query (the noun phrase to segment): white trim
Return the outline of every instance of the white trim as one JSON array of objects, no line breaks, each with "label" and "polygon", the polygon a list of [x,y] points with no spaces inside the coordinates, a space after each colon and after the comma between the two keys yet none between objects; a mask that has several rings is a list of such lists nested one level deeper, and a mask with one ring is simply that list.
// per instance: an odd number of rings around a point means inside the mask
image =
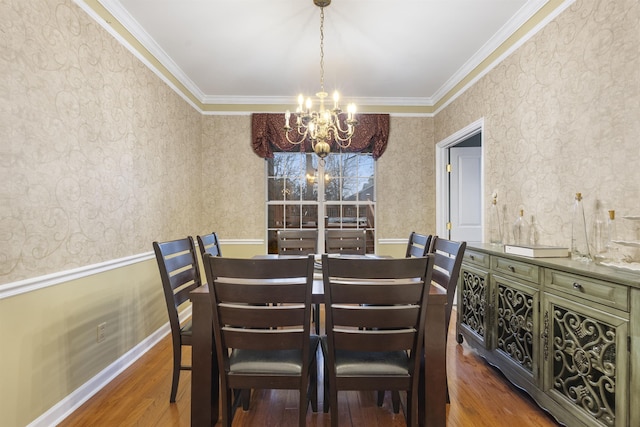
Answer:
[{"label": "white trim", "polygon": [[[451,147],[476,134],[480,133],[484,134],[484,117],[463,128],[446,138],[436,144],[436,230],[436,234],[440,236],[449,236],[449,232],[446,228],[447,218],[449,218],[448,187],[448,183],[446,167],[448,161],[447,156],[447,148]],[[484,169],[485,149],[484,142],[482,142],[481,153],[481,201],[482,213],[484,213]]]},{"label": "white trim", "polygon": [[[155,74],[183,99],[197,111],[202,112],[202,109],[197,105],[167,77],[154,65],[150,62],[134,47],[110,25],[110,22],[106,21],[83,0],[72,0],[110,34]],[[175,75],[178,73],[168,67],[161,60],[161,62],[168,70],[177,79],[195,96],[195,92],[186,84]],[[111,14],[111,10],[107,9],[104,0],[99,1]],[[113,16],[121,23],[123,22],[119,17],[112,13]],[[126,25],[125,28],[134,34]],[[152,54],[154,53],[144,45]]]},{"label": "white trim", "polygon": [[22,294],[42,289],[103,272],[146,261],[154,257],[153,251],[122,258],[108,261],[96,264],[85,266],[70,270],[62,271],[51,274],[23,280],[21,281],[0,285],[0,300]]},{"label": "white trim", "polygon": [[[170,327],[168,322],[153,333],[96,375],[30,423],[27,427],[42,427],[55,426],[61,422],[129,367],[152,348],[170,332]],[[180,316],[181,322],[191,316],[191,306],[182,311]]]},{"label": "white trim", "polygon": [[[35,291],[67,282],[107,271],[113,270],[134,264],[146,261],[155,257],[154,252],[148,252],[81,267],[75,269],[58,272],[6,284],[0,284],[0,300],[26,293]],[[264,239],[221,239],[220,244],[239,245],[264,245]]]},{"label": "white trim", "polygon": [[386,238],[384,239],[378,239],[378,244],[381,245],[407,245],[408,241],[408,238]]},{"label": "white trim", "polygon": [[550,0],[536,0],[526,2],[509,21],[508,21],[472,56],[436,91],[433,98],[440,99],[443,97],[488,57],[503,43],[542,8]]},{"label": "white trim", "polygon": [[[472,79],[437,109],[433,114],[436,115],[469,89],[483,77],[491,71],[514,52],[535,35],[554,19],[575,2],[575,0],[566,0],[548,15],[539,23],[507,49],[503,54],[496,58],[493,62],[483,69]],[[473,59],[472,57],[456,74],[457,75],[464,73],[461,77],[457,78],[454,83],[454,77],[450,78],[446,84],[438,91],[434,98],[440,100],[446,94],[445,85],[450,90],[473,70],[481,61],[474,66],[470,68],[470,64]],[[492,46],[494,50],[498,48],[499,44]],[[481,59],[484,60],[492,51]],[[541,4],[538,9],[542,8]],[[520,25],[524,24],[524,20]],[[455,84],[447,84],[450,82]],[[533,17],[533,14],[528,17]]]},{"label": "white trim", "polygon": [[220,239],[220,243],[221,245],[225,244],[232,245],[262,245],[265,243],[264,239]]},{"label": "white trim", "polygon": [[[205,105],[288,105],[293,100],[288,97],[223,96],[206,95],[198,87],[177,65],[133,17],[128,12],[118,0],[99,0],[100,4],[179,82],[200,102]],[[531,0],[524,5],[513,18],[509,21],[486,43],[430,97],[364,97],[354,99],[360,105],[432,107],[489,56],[542,8],[550,0]],[[242,115],[237,111],[206,111],[197,105],[166,76],[162,73],[122,36],[118,33],[83,0],[74,0],[75,3],[112,35],[194,108],[202,114],[211,115]],[[519,40],[451,97],[430,116],[434,116],[465,92],[469,88],[571,5],[576,0],[566,0]]]}]

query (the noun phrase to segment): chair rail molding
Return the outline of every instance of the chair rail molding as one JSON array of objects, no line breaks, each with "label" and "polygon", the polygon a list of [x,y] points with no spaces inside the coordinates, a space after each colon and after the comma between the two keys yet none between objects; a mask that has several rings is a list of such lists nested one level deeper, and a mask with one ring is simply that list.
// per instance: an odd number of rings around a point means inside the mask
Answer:
[{"label": "chair rail molding", "polygon": [[26,293],[35,291],[85,277],[111,270],[146,261],[155,258],[152,251],[143,253],[77,268],[63,271],[5,284],[0,284],[0,300]]}]

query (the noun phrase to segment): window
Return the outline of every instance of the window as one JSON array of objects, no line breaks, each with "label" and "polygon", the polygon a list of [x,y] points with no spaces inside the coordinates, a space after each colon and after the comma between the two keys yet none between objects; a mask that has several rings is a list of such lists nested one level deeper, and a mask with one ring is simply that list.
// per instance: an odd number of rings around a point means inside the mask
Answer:
[{"label": "window", "polygon": [[[320,162],[318,157],[312,153],[299,153],[277,152],[272,159],[267,159],[267,233],[269,253],[277,253],[276,231],[280,229],[294,229],[307,228],[319,230],[319,236],[323,236],[326,228],[354,228],[367,230],[367,253],[373,253],[375,249],[375,161],[370,153],[333,153],[326,157],[324,162]],[[324,243],[322,237],[319,242],[319,249],[323,249]]]}]

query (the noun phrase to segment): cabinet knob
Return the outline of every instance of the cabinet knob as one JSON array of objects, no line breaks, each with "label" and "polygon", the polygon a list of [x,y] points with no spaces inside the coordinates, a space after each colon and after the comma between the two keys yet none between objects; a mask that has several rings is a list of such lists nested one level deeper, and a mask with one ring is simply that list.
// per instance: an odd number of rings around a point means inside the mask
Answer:
[{"label": "cabinet knob", "polygon": [[469,255],[469,257],[471,260],[475,260],[475,256],[473,255]]},{"label": "cabinet knob", "polygon": [[510,265],[509,264],[508,269],[513,273],[515,273],[515,267]]},{"label": "cabinet knob", "polygon": [[573,288],[577,290],[580,290],[580,292],[583,288],[581,284],[580,283],[574,282],[573,284]]}]

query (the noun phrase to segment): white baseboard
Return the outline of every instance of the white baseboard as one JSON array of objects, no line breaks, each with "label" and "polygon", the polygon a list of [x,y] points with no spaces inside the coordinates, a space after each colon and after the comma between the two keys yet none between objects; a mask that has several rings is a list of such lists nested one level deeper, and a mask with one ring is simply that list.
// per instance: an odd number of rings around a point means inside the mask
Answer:
[{"label": "white baseboard", "polygon": [[[130,366],[168,334],[170,333],[170,327],[168,322],[161,327],[91,379],[74,391],[36,419],[30,423],[27,427],[48,427],[55,426],[65,419]],[[181,312],[181,322],[191,316],[191,306]]]}]

